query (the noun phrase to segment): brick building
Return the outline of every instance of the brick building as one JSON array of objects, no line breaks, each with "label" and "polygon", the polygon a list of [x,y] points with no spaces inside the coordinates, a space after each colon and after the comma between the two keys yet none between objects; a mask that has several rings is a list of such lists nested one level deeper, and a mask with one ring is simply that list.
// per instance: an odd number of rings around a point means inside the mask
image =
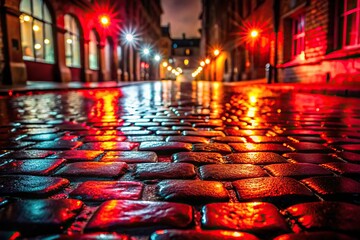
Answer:
[{"label": "brick building", "polygon": [[[57,81],[61,82],[76,81],[140,80],[141,67],[151,67],[151,64],[141,64],[143,60],[140,53],[142,44],[148,44],[157,49],[157,41],[161,35],[160,24],[160,16],[162,12],[160,1],[132,0],[105,0],[101,1],[79,0],[50,1],[45,0],[1,0],[0,34],[1,38],[0,43],[1,50],[0,59],[0,75],[2,84],[24,84],[27,80],[38,81]],[[134,34],[138,35],[137,44],[130,46],[125,43],[123,36],[126,31],[134,31]],[[156,74],[157,69],[152,67],[153,75]]]},{"label": "brick building", "polygon": [[[235,1],[203,0],[203,12],[202,16],[203,28],[203,45],[204,57],[211,55],[214,61],[207,67],[205,77],[219,81],[233,81],[264,78],[266,74],[265,69],[265,64],[270,63],[277,66],[278,80],[286,82],[348,82],[352,83],[360,81],[360,0],[253,0]],[[212,50],[216,47],[221,48],[221,54],[215,58],[212,54]]]}]

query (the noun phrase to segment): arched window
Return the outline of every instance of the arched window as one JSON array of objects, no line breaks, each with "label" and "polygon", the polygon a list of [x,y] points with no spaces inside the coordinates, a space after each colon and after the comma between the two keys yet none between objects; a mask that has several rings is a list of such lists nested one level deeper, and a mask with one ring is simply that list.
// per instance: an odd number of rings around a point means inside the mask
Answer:
[{"label": "arched window", "polygon": [[43,62],[50,63],[54,63],[54,48],[52,19],[48,8],[43,0],[22,0],[20,6],[20,10],[22,14],[20,16],[21,34],[23,53],[23,59],[26,60]]},{"label": "arched window", "polygon": [[65,34],[65,41],[66,61],[66,65],[69,67],[79,67],[81,66],[80,59],[80,35],[79,26],[76,20],[72,15],[66,14],[64,18],[65,24],[65,28],[67,32]]},{"label": "arched window", "polygon": [[98,52],[98,40],[97,33],[93,29],[90,33],[89,50],[89,68],[93,70],[97,70],[99,69]]}]

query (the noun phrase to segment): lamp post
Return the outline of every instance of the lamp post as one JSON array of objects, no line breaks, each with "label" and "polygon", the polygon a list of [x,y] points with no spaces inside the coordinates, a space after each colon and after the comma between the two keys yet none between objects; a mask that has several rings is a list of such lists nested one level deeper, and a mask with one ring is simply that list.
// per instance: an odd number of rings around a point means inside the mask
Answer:
[{"label": "lamp post", "polygon": [[220,53],[220,50],[218,49],[214,49],[213,53],[215,57],[214,64],[214,81],[217,81],[217,58]]},{"label": "lamp post", "polygon": [[255,53],[254,54],[255,46],[255,42],[259,36],[259,31],[255,29],[254,29],[250,31],[250,36],[252,40],[251,42],[252,46],[251,63],[251,77],[252,79],[255,75],[254,57]]}]

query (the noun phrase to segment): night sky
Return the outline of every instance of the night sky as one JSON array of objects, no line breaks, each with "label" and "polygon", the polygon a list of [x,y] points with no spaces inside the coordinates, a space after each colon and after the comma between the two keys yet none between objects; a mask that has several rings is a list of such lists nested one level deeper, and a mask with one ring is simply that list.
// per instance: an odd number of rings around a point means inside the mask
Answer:
[{"label": "night sky", "polygon": [[178,38],[182,37],[182,33],[185,33],[187,37],[200,37],[198,30],[202,26],[198,18],[201,12],[201,0],[162,0],[162,5],[164,12],[162,16],[162,25],[167,25],[170,21],[171,27],[171,38]]}]

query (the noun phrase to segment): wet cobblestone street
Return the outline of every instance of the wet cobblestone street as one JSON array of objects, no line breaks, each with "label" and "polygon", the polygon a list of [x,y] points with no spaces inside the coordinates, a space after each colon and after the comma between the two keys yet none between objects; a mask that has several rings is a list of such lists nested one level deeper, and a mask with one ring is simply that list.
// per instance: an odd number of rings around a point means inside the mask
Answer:
[{"label": "wet cobblestone street", "polygon": [[188,82],[165,81],[130,85],[122,88],[97,89],[34,93],[0,98],[0,239],[140,239],[164,240],[171,239],[274,239],[278,240],[303,239],[359,239],[360,193],[360,98],[350,98],[293,92],[286,89],[262,86],[226,84],[211,82]]}]

